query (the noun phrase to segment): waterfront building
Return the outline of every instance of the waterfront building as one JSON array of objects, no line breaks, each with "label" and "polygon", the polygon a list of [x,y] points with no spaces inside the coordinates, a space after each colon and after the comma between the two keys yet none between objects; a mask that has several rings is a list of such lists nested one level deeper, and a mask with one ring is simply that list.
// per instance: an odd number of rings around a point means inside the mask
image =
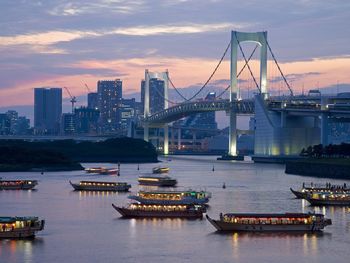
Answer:
[{"label": "waterfront building", "polygon": [[36,134],[57,134],[59,130],[59,126],[60,120],[62,113],[62,88],[34,88],[34,126]]},{"label": "waterfront building", "polygon": [[24,116],[19,116],[17,120],[16,125],[15,134],[20,135],[25,135],[30,134],[30,119],[29,119]]},{"label": "waterfront building", "polygon": [[102,132],[114,132],[118,131],[121,127],[121,116],[122,94],[122,82],[119,78],[115,80],[104,80],[98,81],[97,85],[98,93],[98,108],[100,112],[100,117],[99,121]]},{"label": "waterfront building", "polygon": [[121,128],[123,132],[124,135],[127,135],[129,127],[130,129],[131,127],[136,120],[136,112],[135,107],[136,109],[136,103],[135,98],[131,98],[133,99],[122,99],[121,114]]},{"label": "waterfront building", "polygon": [[81,134],[97,134],[98,130],[98,121],[100,113],[98,109],[86,107],[75,108],[76,133]]},{"label": "waterfront building", "polygon": [[0,113],[0,135],[8,135],[10,131],[10,121],[6,113]]},{"label": "waterfront building", "polygon": [[75,126],[75,114],[71,113],[64,113],[63,115],[62,113],[61,124],[61,134],[64,135],[74,135],[76,131]]},{"label": "waterfront building", "polygon": [[[152,78],[149,80],[149,84],[150,110],[150,114],[151,114],[164,110],[164,105],[165,107],[164,100],[164,92],[165,84],[164,80],[163,80],[156,78]],[[141,95],[142,113],[143,115],[144,109],[145,89],[145,80],[141,80]]]},{"label": "waterfront building", "polygon": [[92,93],[88,93],[88,106],[86,106],[90,109],[96,109],[97,111],[98,107],[98,93],[94,92],[90,92]]}]

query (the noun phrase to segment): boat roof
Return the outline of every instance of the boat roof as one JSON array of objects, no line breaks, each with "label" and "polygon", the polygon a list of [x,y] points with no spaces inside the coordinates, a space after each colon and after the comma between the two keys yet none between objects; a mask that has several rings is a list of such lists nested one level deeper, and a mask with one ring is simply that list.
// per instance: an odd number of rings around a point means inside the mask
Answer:
[{"label": "boat roof", "polygon": [[205,191],[186,190],[182,191],[171,191],[161,190],[159,191],[139,191],[139,193],[150,194],[174,194],[191,193],[204,193]]},{"label": "boat roof", "polygon": [[0,182],[36,182],[39,180],[35,180],[23,179],[9,180],[4,180],[0,179]]},{"label": "boat roof", "polygon": [[28,216],[24,217],[0,217],[0,223],[11,223],[17,221],[23,221],[34,220],[38,220],[38,217],[31,216]]},{"label": "boat roof", "polygon": [[80,181],[80,183],[101,183],[116,184],[128,184],[125,182],[115,182],[101,181]]},{"label": "boat roof", "polygon": [[304,213],[226,213],[225,216],[234,217],[260,217],[264,218],[281,217],[285,218],[298,217],[302,217],[319,216],[325,216],[322,214]]},{"label": "boat roof", "polygon": [[139,176],[139,179],[145,178],[160,179],[175,179],[168,176]]}]

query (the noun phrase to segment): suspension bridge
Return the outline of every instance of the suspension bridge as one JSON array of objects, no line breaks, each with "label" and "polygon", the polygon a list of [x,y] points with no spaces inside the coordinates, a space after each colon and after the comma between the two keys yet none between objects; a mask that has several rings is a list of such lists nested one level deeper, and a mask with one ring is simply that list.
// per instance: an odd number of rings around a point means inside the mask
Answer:
[{"label": "suspension bridge", "polygon": [[[169,154],[168,124],[172,122],[193,114],[216,111],[225,111],[229,116],[229,139],[228,154],[234,158],[237,154],[237,115],[255,114],[255,140],[254,151],[256,156],[296,155],[304,148],[319,143],[328,144],[328,123],[333,120],[348,122],[350,118],[350,96],[341,97],[337,96],[315,96],[306,98],[302,96],[295,96],[294,92],[278,62],[267,39],[267,32],[258,32],[252,33],[231,31],[231,39],[218,63],[209,77],[194,95],[188,98],[175,86],[167,71],[161,73],[145,70],[145,85],[144,116],[142,123],[144,130],[144,140],[149,141],[149,128],[164,128],[164,154]],[[213,100],[209,101],[203,100],[197,101],[198,96],[208,85],[218,70],[229,50],[231,54],[230,63],[230,84]],[[267,73],[268,51],[288,92],[288,96],[269,96]],[[150,94],[149,81],[153,78],[159,78],[165,81],[164,94],[159,94],[164,100],[164,110],[150,114]],[[238,85],[238,79],[245,69],[247,69],[256,89],[256,94],[253,99],[242,99]],[[249,63],[258,47],[260,50],[260,67],[259,82],[255,77]],[[241,47],[242,42],[253,42],[257,44],[248,58]],[[175,102],[168,97],[169,83],[183,102]],[[243,67],[238,71],[238,50],[242,56],[244,63]],[[223,99],[223,95],[229,92],[229,99]]]}]

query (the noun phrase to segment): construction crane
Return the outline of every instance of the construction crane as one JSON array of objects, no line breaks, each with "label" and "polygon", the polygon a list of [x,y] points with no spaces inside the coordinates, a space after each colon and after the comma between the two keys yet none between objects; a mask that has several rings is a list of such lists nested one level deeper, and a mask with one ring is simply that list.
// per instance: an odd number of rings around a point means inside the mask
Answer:
[{"label": "construction crane", "polygon": [[74,113],[74,105],[77,101],[75,96],[72,96],[72,95],[67,87],[64,87],[65,91],[66,90],[70,97],[70,101],[72,105],[72,113]]},{"label": "construction crane", "polygon": [[92,93],[92,92],[86,83],[85,82],[85,86],[88,91],[88,93]]}]

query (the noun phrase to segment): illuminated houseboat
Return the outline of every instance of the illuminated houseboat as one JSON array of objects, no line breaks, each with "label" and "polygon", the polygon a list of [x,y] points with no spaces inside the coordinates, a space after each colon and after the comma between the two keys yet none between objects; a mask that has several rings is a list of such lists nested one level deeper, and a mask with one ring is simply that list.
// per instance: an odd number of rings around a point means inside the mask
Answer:
[{"label": "illuminated houseboat", "polygon": [[305,197],[309,194],[317,193],[322,194],[331,194],[335,193],[344,194],[350,194],[350,188],[347,187],[346,184],[342,185],[334,185],[328,184],[319,186],[315,185],[304,186],[306,185],[304,183],[302,187],[300,190],[295,190],[291,188],[290,189],[293,194],[298,198],[301,199],[305,199]]},{"label": "illuminated houseboat", "polygon": [[110,175],[117,174],[119,173],[119,169],[115,168],[96,167],[91,167],[93,168],[87,168],[84,170],[88,173],[91,173],[105,175]]},{"label": "illuminated houseboat", "polygon": [[273,214],[233,213],[229,213],[224,215],[220,214],[220,220],[215,220],[206,215],[208,221],[219,231],[229,231],[238,232],[242,231],[247,232],[268,232],[270,231],[287,232],[291,231],[308,232],[320,231],[325,227],[332,224],[331,219],[326,219],[323,214],[288,213],[278,214]]},{"label": "illuminated houseboat", "polygon": [[350,206],[350,194],[344,193],[334,193],[330,194],[320,193],[312,193],[314,194],[309,194],[304,198],[312,205],[324,205],[343,206]]},{"label": "illuminated houseboat", "polygon": [[211,194],[207,192],[203,191],[194,191],[190,190],[188,191],[139,191],[137,195],[130,195],[128,198],[139,202],[143,204],[150,204],[171,205],[187,205],[204,204],[208,203],[211,196]]},{"label": "illuminated houseboat", "polygon": [[45,221],[41,219],[40,221],[38,217],[0,217],[0,238],[23,238],[34,237],[36,232],[40,231],[44,229]]},{"label": "illuminated houseboat", "polygon": [[34,188],[38,183],[38,181],[36,180],[1,180],[0,178],[0,190],[29,190]]},{"label": "illuminated houseboat", "polygon": [[113,182],[93,181],[81,181],[78,183],[73,183],[69,181],[72,186],[75,190],[92,191],[128,191],[131,187],[131,185],[124,182]]},{"label": "illuminated houseboat", "polygon": [[170,169],[169,167],[154,167],[152,170],[153,173],[155,174],[168,173]]},{"label": "illuminated houseboat", "polygon": [[143,185],[160,186],[167,186],[169,187],[174,186],[177,184],[177,180],[172,178],[168,176],[140,176],[138,179],[139,184]]},{"label": "illuminated houseboat", "polygon": [[153,205],[132,203],[127,207],[118,207],[112,203],[113,208],[115,208],[123,217],[134,218],[202,218],[206,210],[204,206],[196,205]]}]

